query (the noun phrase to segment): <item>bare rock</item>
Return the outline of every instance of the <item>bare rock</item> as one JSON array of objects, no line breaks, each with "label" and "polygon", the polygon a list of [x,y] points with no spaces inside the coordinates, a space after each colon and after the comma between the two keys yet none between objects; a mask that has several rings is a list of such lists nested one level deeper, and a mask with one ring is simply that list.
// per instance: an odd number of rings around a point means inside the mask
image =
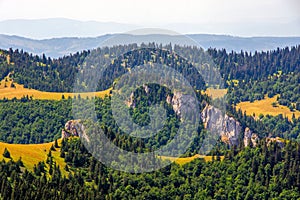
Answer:
[{"label": "bare rock", "polygon": [[134,93],[132,92],[129,98],[130,99],[126,101],[125,104],[129,107],[133,107],[133,109],[136,105],[136,104],[134,100]]},{"label": "bare rock", "polygon": [[147,95],[148,94],[150,93],[150,89],[148,85],[147,84],[143,84],[143,87]]},{"label": "bare rock", "polygon": [[285,143],[283,139],[279,137],[273,138],[267,137],[266,140],[267,146],[268,146],[273,142],[277,143],[282,149],[285,145]]},{"label": "bare rock", "polygon": [[236,147],[239,143],[238,139],[241,132],[242,128],[239,122],[232,117],[230,117],[226,114],[223,114],[221,110],[210,105],[207,105],[203,110],[201,114],[201,117],[203,122],[206,129],[214,133],[216,133],[220,135],[222,141],[230,145],[231,146],[236,145]]},{"label": "bare rock", "polygon": [[254,148],[255,147],[257,146],[260,139],[259,138],[257,134],[253,133],[251,137],[251,141]]},{"label": "bare rock", "polygon": [[252,146],[254,147],[257,146],[259,139],[258,135],[254,133],[247,127],[245,128],[244,137],[244,145],[245,147]]},{"label": "bare rock", "polygon": [[79,121],[81,120],[68,120],[70,121],[66,122],[64,129],[62,129],[62,135],[61,137],[62,139],[71,137],[72,136],[78,137],[82,137],[89,141],[89,139],[85,132],[85,130],[83,124]]},{"label": "bare rock", "polygon": [[182,118],[181,119],[185,117],[184,115],[187,114],[194,112],[195,109],[197,108],[195,100],[191,95],[183,94],[180,92],[174,92],[174,94],[172,98],[169,96],[167,96],[166,102],[168,103],[169,101],[173,108],[173,109],[178,116]]}]

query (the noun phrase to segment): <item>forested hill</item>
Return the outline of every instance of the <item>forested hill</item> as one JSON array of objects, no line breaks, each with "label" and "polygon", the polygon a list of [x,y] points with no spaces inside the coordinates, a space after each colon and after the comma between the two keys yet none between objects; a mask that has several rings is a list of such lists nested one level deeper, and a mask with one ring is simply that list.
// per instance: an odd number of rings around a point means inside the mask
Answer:
[{"label": "forested hill", "polygon": [[[257,148],[232,149],[226,152],[224,160],[220,161],[219,155],[211,162],[206,162],[202,159],[196,159],[192,162],[181,166],[174,163],[162,169],[149,173],[135,174],[117,171],[105,166],[90,155],[78,138],[67,141],[63,140],[62,144],[53,146],[46,153],[45,161],[40,162],[34,166],[33,172],[25,169],[21,158],[15,161],[11,160],[9,150],[4,152],[5,159],[0,162],[0,199],[18,199],[22,200],[33,199],[118,199],[164,199],[169,200],[178,199],[193,200],[216,199],[222,200],[233,199],[247,200],[256,199],[285,199],[296,200],[300,198],[299,190],[300,186],[299,165],[300,145],[293,142],[287,143],[286,147],[282,148],[276,143],[267,144],[262,142]],[[67,163],[62,170],[56,162],[57,156],[53,157],[59,152],[60,157]]]},{"label": "forested hill", "polygon": [[[220,70],[228,89],[230,100],[226,107],[226,112],[235,125],[239,124],[245,130],[252,130],[260,139],[256,145],[245,146],[241,143],[232,146],[219,142],[213,147],[209,154],[215,155],[210,163],[200,158],[184,165],[172,164],[153,172],[138,174],[117,171],[102,164],[91,155],[78,137],[64,138],[60,144],[54,142],[49,149],[42,149],[45,161],[31,163],[33,170],[26,168],[21,158],[17,158],[10,153],[22,150],[18,144],[19,149],[10,150],[15,144],[5,145],[0,162],[0,199],[148,199],[220,199],[294,199],[300,199],[300,147],[299,142],[300,118],[291,117],[291,121],[282,115],[274,116],[250,116],[231,105],[246,99],[260,98],[254,92],[267,95],[281,94],[279,103],[287,101],[293,108],[299,100],[297,94],[290,96],[290,92],[295,90],[285,84],[293,84],[298,92],[300,65],[300,46],[281,49],[268,52],[257,52],[252,54],[244,52],[238,53],[212,49],[207,51]],[[131,137],[118,126],[112,111],[111,95],[100,98],[84,98],[77,96],[78,104],[74,105],[71,98],[58,100],[39,100],[28,97],[0,100],[0,140],[7,143],[38,143],[49,142],[60,137],[70,129],[63,127],[67,121],[72,119],[72,109],[84,110],[83,114],[95,112],[103,132],[113,144],[127,151],[138,153],[149,152],[170,143],[179,128],[180,120],[173,106],[167,102],[168,96],[172,103],[175,95],[165,87],[148,84],[139,87],[131,95],[135,105],[128,108],[130,114],[135,123],[144,126],[151,120],[148,107],[157,103],[164,107],[167,117],[161,130],[152,137],[147,138]],[[56,59],[31,55],[21,50],[0,51],[0,69],[1,79],[10,74],[13,81],[31,88],[46,91],[72,91],[75,74],[80,72],[88,56],[98,56],[108,63],[103,82],[97,89],[103,89],[111,86],[114,80],[137,65],[162,61],[185,76],[197,90],[197,97],[199,101],[199,113],[208,103],[217,102],[202,94],[206,86],[199,74],[195,72],[194,64],[202,64],[204,51],[193,47],[185,47],[166,45],[158,50],[156,44],[152,43],[136,50],[136,44],[118,46],[82,52]],[[195,137],[182,158],[198,154],[207,133],[204,123],[199,122]],[[113,150],[111,156],[124,160],[125,156]],[[159,157],[155,157],[154,162],[169,162]],[[144,130],[137,130],[135,134],[144,134]],[[116,58],[119,52],[129,52]],[[277,137],[283,137],[276,140],[264,137]],[[247,98],[247,90],[254,90]],[[87,106],[90,102],[94,102],[94,107]],[[179,147],[186,147],[185,143],[180,143]],[[266,87],[270,82],[275,87]],[[125,115],[120,114],[120,118],[126,119]],[[191,61],[185,60],[187,56]]]},{"label": "forested hill", "polygon": [[220,67],[221,72],[224,76],[226,80],[232,79],[243,80],[247,82],[250,80],[267,79],[271,75],[280,71],[284,74],[292,72],[295,73],[300,73],[300,46],[296,46],[291,48],[278,49],[266,52],[260,52],[250,53],[241,51],[240,53],[232,52],[228,53],[224,50],[209,49],[209,54],[216,60],[214,60]]},{"label": "forested hill", "polygon": [[[39,57],[20,50],[12,50],[6,51],[4,50],[0,51],[0,74],[2,79],[7,76],[9,72],[14,72],[13,77],[17,83],[22,84],[26,87],[44,91],[59,92],[71,92],[73,87],[74,78],[78,70],[79,65],[81,65],[90,54],[95,54],[99,57],[107,60],[107,56],[112,57],[120,52],[127,52],[138,47],[135,43],[131,45],[123,45],[106,48],[98,49],[91,51],[85,51],[56,59],[48,58],[44,56]],[[265,52],[257,52],[253,53],[243,52],[238,53],[234,52],[229,53],[224,50],[209,49],[208,52],[211,56],[216,64],[219,68],[221,73],[225,80],[240,80],[246,82],[250,80],[266,79],[271,75],[280,71],[285,74],[292,72],[296,73],[300,71],[300,46],[281,49]],[[163,47],[168,50],[170,55],[172,50],[182,56],[189,55],[191,61],[196,62],[199,60],[199,56],[203,54],[203,50],[191,47],[182,47],[176,46],[173,48],[169,45]],[[120,60],[113,64],[109,64],[108,69],[119,69]],[[158,54],[156,59],[163,56],[168,57],[150,48],[147,51]],[[127,59],[142,59],[137,58],[138,54],[127,54]],[[192,81],[197,82],[202,77],[197,75]],[[144,45],[144,47],[155,47],[156,45],[152,43],[148,45]],[[144,53],[144,60],[152,61],[147,58],[148,53]],[[116,74],[110,74],[111,78],[115,78]],[[175,67],[173,61],[168,62]],[[172,56],[167,59],[173,59]]]}]

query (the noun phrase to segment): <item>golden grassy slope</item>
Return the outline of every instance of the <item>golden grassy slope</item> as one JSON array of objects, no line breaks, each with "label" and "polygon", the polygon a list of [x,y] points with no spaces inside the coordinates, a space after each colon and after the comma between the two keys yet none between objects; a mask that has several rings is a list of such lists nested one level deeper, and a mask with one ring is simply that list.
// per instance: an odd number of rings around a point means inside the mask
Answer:
[{"label": "golden grassy slope", "polygon": [[224,97],[227,93],[227,89],[219,89],[207,88],[205,92],[203,92],[213,99]]},{"label": "golden grassy slope", "polygon": [[237,105],[236,108],[246,112],[249,115],[253,115],[254,112],[256,117],[258,117],[260,113],[261,114],[265,115],[268,114],[274,116],[281,114],[283,114],[283,116],[287,116],[290,120],[292,117],[293,113],[294,113],[296,118],[300,117],[300,113],[299,111],[291,112],[288,107],[277,104],[277,107],[273,107],[272,104],[273,102],[277,102],[277,96],[275,96],[272,98],[265,97],[265,99],[257,101],[255,101],[251,103],[249,101],[247,102],[242,102]]},{"label": "golden grassy slope", "polygon": [[[16,161],[20,158],[22,158],[22,160],[26,169],[33,171],[34,165],[41,161],[46,161],[47,157],[47,155],[52,145],[54,145],[54,142],[39,144],[11,144],[0,142],[0,160],[4,159],[6,161],[10,160],[8,159],[10,158],[4,158],[3,155],[4,149],[7,148],[10,153],[11,157],[14,161]],[[212,156],[205,156],[197,154],[191,157],[181,158],[170,157],[164,156],[160,156],[161,159],[165,160],[169,160],[176,163],[180,165],[183,165],[192,161],[198,158],[202,158],[206,161],[212,161]],[[57,165],[59,165],[63,175],[65,175],[69,172],[64,171],[66,164],[63,158],[60,157],[60,148],[56,148],[56,151],[52,151],[52,155]],[[61,139],[58,140],[59,146],[61,142]],[[223,160],[225,156],[221,156],[221,160]]]},{"label": "golden grassy slope", "polygon": [[[183,165],[192,161],[195,159],[202,158],[207,162],[210,161],[212,161],[213,157],[214,156],[206,156],[197,154],[191,157],[180,158],[165,156],[160,156],[161,159],[165,160],[169,160],[176,163],[180,165]],[[224,158],[224,156],[220,156],[222,161]],[[215,158],[216,160],[216,155]]]},{"label": "golden grassy slope", "polygon": [[[54,142],[39,144],[9,144],[1,142],[0,143],[0,160],[4,159],[4,160],[8,161],[9,159],[3,157],[3,153],[5,148],[7,148],[10,153],[11,157],[14,161],[16,161],[21,157],[25,167],[29,170],[33,171],[34,164],[36,164],[41,161],[46,161],[47,157],[47,155],[52,145],[54,145]],[[64,169],[66,165],[63,158],[60,157],[60,149],[58,148],[57,147],[56,151],[52,151],[52,155],[57,165],[59,165],[61,170],[63,174],[67,173]],[[61,140],[59,138],[58,143],[60,144]]]},{"label": "golden grassy slope", "polygon": [[0,82],[0,99],[6,98],[11,99],[15,98],[20,99],[25,96],[33,97],[33,99],[54,100],[58,100],[62,99],[63,94],[65,98],[69,98],[69,97],[73,98],[75,95],[76,97],[80,94],[81,98],[92,97],[96,96],[99,97],[103,98],[105,95],[109,95],[111,89],[109,89],[104,91],[84,93],[67,93],[49,92],[40,91],[33,89],[24,88],[24,86],[16,83],[14,82],[15,87],[11,87],[13,80],[8,76]]}]

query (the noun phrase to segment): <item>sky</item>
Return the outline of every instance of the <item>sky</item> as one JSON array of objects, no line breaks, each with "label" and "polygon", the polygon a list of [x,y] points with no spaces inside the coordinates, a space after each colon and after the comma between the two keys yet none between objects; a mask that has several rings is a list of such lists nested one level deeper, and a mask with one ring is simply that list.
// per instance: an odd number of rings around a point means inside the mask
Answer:
[{"label": "sky", "polygon": [[87,21],[91,20],[103,22],[114,22],[138,25],[145,27],[167,27],[183,33],[195,33],[195,32],[252,36],[257,35],[300,36],[300,1],[296,0],[191,0],[91,0],[77,1],[75,0],[0,0],[0,21],[11,19],[30,19],[53,18],[66,18]]}]

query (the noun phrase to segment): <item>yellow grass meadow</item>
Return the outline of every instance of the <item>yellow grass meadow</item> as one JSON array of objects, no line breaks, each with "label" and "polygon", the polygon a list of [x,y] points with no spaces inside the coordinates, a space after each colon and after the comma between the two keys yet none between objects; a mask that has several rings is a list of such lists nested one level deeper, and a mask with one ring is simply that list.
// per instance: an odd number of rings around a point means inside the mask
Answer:
[{"label": "yellow grass meadow", "polygon": [[[174,162],[180,165],[183,165],[192,161],[196,159],[203,158],[206,162],[211,161],[213,160],[213,156],[207,156],[196,154],[196,155],[189,157],[180,158],[165,156],[160,156],[161,159],[166,160],[171,160],[169,161]],[[221,160],[225,159],[224,158],[224,156],[220,156]],[[216,159],[216,155],[214,158]]]},{"label": "yellow grass meadow", "polygon": [[[32,97],[33,99],[50,100],[61,100],[63,95],[66,98],[73,98],[79,94],[81,98],[94,97],[94,96],[102,98],[110,94],[111,89],[109,89],[102,91],[97,92],[79,93],[66,93],[50,92],[46,92],[33,89],[24,88],[24,86],[16,83],[11,80],[8,76],[0,82],[0,99],[7,98],[7,99],[11,99],[15,98],[20,99],[25,96]],[[14,87],[11,87],[11,86],[13,82]]]},{"label": "yellow grass meadow", "polygon": [[[21,158],[27,170],[33,171],[34,165],[41,161],[46,161],[49,151],[54,142],[45,143],[41,144],[11,144],[0,142],[0,160],[4,159],[6,161],[12,160],[16,161]],[[163,156],[158,157],[164,160],[169,160],[178,164],[183,165],[192,161],[196,159],[203,158],[207,162],[212,160],[214,156],[204,156],[197,154],[191,157],[179,158]],[[54,160],[61,170],[63,175],[67,175],[69,173],[64,170],[66,165],[63,158],[60,157],[60,148],[56,148],[56,150],[51,152]],[[3,158],[3,152],[6,147],[10,153],[11,158]],[[58,142],[59,146],[61,143],[61,139],[59,139]],[[221,160],[223,160],[225,156],[220,156]],[[215,158],[216,160],[216,155]]]},{"label": "yellow grass meadow", "polygon": [[260,114],[266,115],[269,114],[269,115],[276,116],[280,114],[289,118],[290,120],[291,118],[294,113],[296,118],[300,117],[300,112],[298,111],[296,111],[292,112],[288,107],[280,105],[277,103],[277,107],[273,107],[272,104],[273,102],[277,102],[277,97],[278,96],[275,96],[271,98],[265,97],[265,99],[257,101],[255,101],[251,103],[249,101],[245,102],[240,102],[242,103],[237,104],[236,108],[246,112],[249,115],[253,115],[254,113],[257,118]]},{"label": "yellow grass meadow", "polygon": [[227,89],[219,89],[207,88],[205,92],[205,94],[206,94],[213,99],[224,97],[227,93]]},{"label": "yellow grass meadow", "polygon": [[[52,145],[54,145],[54,142],[39,144],[11,144],[0,142],[0,160],[4,159],[6,161],[10,160],[8,159],[10,158],[4,158],[3,155],[4,149],[7,148],[10,153],[11,157],[14,161],[16,161],[20,158],[22,159],[23,163],[26,168],[27,169],[32,171],[35,164],[39,164],[37,163],[41,161],[46,161],[47,157],[47,155]],[[52,151],[52,155],[56,163],[60,168],[63,174],[67,174],[66,173],[64,169],[66,165],[63,158],[60,157],[60,149],[58,148],[57,147],[56,151]],[[59,138],[58,143],[60,146],[61,141]]]}]

